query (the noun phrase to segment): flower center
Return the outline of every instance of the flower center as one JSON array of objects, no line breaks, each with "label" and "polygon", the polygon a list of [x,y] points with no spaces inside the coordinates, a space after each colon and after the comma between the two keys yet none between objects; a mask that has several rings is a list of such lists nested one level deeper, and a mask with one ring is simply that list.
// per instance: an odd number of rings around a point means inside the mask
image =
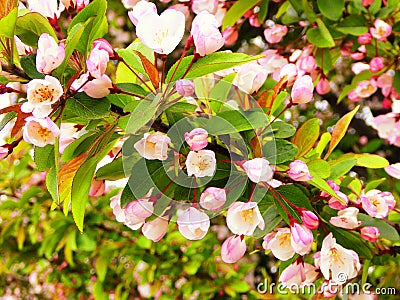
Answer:
[{"label": "flower center", "polygon": [[46,128],[42,127],[40,127],[37,132],[38,135],[45,141],[47,141],[47,139],[51,133],[51,131]]},{"label": "flower center", "polygon": [[166,37],[168,37],[169,33],[169,29],[167,29],[160,32],[157,32],[155,38],[158,44],[161,44]]},{"label": "flower center", "polygon": [[51,101],[53,99],[53,95],[55,91],[55,89],[54,88],[50,88],[46,86],[42,86],[34,91],[35,97],[39,102]]},{"label": "flower center", "polygon": [[246,209],[248,210],[244,210],[240,212],[240,214],[241,218],[245,221],[244,222],[248,223],[253,224],[253,210],[255,209]]},{"label": "flower center", "polygon": [[289,233],[285,233],[287,234],[283,234],[278,237],[279,243],[279,244],[282,248],[285,243],[290,242],[290,238],[291,238]]}]

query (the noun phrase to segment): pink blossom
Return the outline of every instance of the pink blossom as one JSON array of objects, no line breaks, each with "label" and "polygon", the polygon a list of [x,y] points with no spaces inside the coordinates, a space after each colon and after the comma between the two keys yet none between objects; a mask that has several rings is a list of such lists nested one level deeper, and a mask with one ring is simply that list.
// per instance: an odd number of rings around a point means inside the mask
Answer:
[{"label": "pink blossom", "polygon": [[122,3],[126,9],[131,9],[139,2],[141,1],[139,0],[121,0],[122,2]]},{"label": "pink blossom", "polygon": [[310,252],[313,240],[313,235],[311,230],[304,225],[302,225],[296,222],[294,222],[291,226],[291,245],[295,252],[301,255],[304,255]]},{"label": "pink blossom", "polygon": [[7,148],[0,146],[0,159],[2,160],[7,157],[9,153],[8,148]]},{"label": "pink blossom", "polygon": [[229,207],[227,213],[226,220],[228,228],[235,234],[240,235],[244,235],[251,236],[254,232],[258,226],[263,231],[265,224],[258,207],[257,203],[253,202],[246,202],[248,203],[240,202],[233,202]]},{"label": "pink blossom", "polygon": [[239,67],[236,77],[234,79],[233,84],[235,85],[245,92],[251,94],[259,90],[266,80],[268,75],[265,69],[259,64],[255,62],[250,62]]},{"label": "pink blossom", "polygon": [[362,100],[362,98],[358,96],[357,95],[354,90],[350,92],[349,92],[347,96],[349,100],[353,102],[357,102],[361,100]]},{"label": "pink blossom", "polygon": [[297,66],[294,64],[290,63],[285,65],[281,68],[279,76],[279,80],[280,80],[285,77],[286,77],[287,82],[287,86],[289,87],[293,85],[297,77],[298,69],[297,71]]},{"label": "pink blossom", "polygon": [[95,48],[99,50],[103,50],[107,52],[110,58],[114,57],[115,53],[114,49],[111,45],[106,39],[102,38],[97,38],[99,39],[95,39],[93,43],[93,48]]},{"label": "pink blossom", "polygon": [[179,79],[176,83],[176,89],[178,93],[182,96],[192,96],[195,91],[194,83],[190,80],[186,79]]},{"label": "pink blossom", "polygon": [[191,207],[184,211],[178,218],[177,222],[179,231],[186,239],[193,240],[198,240],[202,239],[206,235],[208,230],[210,226],[210,220],[208,216],[203,212],[193,207]]},{"label": "pink blossom", "polygon": [[358,40],[359,44],[363,45],[370,44],[372,39],[372,35],[370,33],[366,33],[358,37]]},{"label": "pink blossom", "polygon": [[64,11],[65,7],[61,4],[59,6],[59,1],[49,0],[27,0],[28,7],[32,12],[36,12],[40,14],[46,18],[53,19],[57,19],[59,18],[62,11]]},{"label": "pink blossom", "polygon": [[395,121],[396,114],[392,113],[389,113],[384,115],[380,115],[374,118],[372,122],[372,127],[378,131],[378,134],[380,138],[382,138],[387,139],[393,130],[395,125],[396,125],[396,119]]},{"label": "pink blossom", "polygon": [[246,172],[246,173],[250,180],[256,183],[261,182],[267,182],[271,180],[273,176],[273,172],[272,168],[271,168],[268,160],[264,158],[254,158],[254,159],[247,161],[243,164],[243,167]]},{"label": "pink blossom", "polygon": [[288,28],[287,26],[278,24],[276,24],[270,28],[268,28],[264,30],[264,34],[265,38],[268,43],[273,44],[279,43],[286,34],[287,34]]},{"label": "pink blossom", "polygon": [[58,45],[55,39],[47,33],[43,33],[39,38],[38,43],[38,47],[36,59],[36,67],[38,72],[46,74],[50,74],[53,70],[60,66],[63,61],[65,57],[65,51],[64,44]]},{"label": "pink blossom", "polygon": [[[110,78],[106,75],[104,73],[101,77],[97,78],[95,78],[85,84],[82,88],[83,91],[89,96],[93,98],[101,98],[105,97],[110,94],[110,90],[112,87],[112,82]],[[80,77],[85,78],[85,74],[87,79],[88,78],[86,73]]]},{"label": "pink blossom", "polygon": [[316,69],[317,65],[316,61],[314,57],[310,55],[305,55],[300,57],[297,63],[299,69],[307,73],[310,73]]},{"label": "pink blossom", "polygon": [[225,240],[221,247],[221,256],[222,260],[226,263],[234,263],[241,259],[244,255],[246,251],[246,244],[244,240],[244,239],[237,235],[235,235],[230,237]]},{"label": "pink blossom", "polygon": [[188,176],[193,176],[200,178],[200,177],[213,176],[216,168],[216,162],[215,153],[210,150],[201,150],[197,152],[194,151],[190,151],[187,157],[185,164],[187,168]]},{"label": "pink blossom", "polygon": [[374,0],[362,0],[362,5],[367,7],[368,6],[372,5],[374,2]]},{"label": "pink blossom", "polygon": [[191,16],[189,7],[183,4],[175,4],[170,6],[166,9],[172,9],[180,12],[184,14],[185,18],[185,21],[188,21],[189,17]]},{"label": "pink blossom", "polygon": [[393,83],[393,77],[389,72],[385,72],[387,73],[384,73],[380,76],[379,76],[377,81],[376,82],[377,87],[381,88],[382,89],[382,93],[385,97],[389,96],[390,93],[392,89]]},{"label": "pink blossom", "polygon": [[168,230],[168,224],[169,224],[168,220],[164,217],[157,217],[157,218],[151,221],[144,224],[142,228],[142,232],[145,237],[153,241],[154,242],[158,242],[165,235]]},{"label": "pink blossom", "polygon": [[196,128],[189,132],[185,132],[184,136],[186,143],[190,146],[190,150],[194,151],[198,151],[204,148],[208,145],[208,133],[205,129],[201,128]]},{"label": "pink blossom", "polygon": [[291,96],[292,102],[292,103],[299,104],[304,104],[310,102],[313,98],[313,92],[314,88],[313,84],[312,79],[309,75],[305,75],[297,78],[292,88]]},{"label": "pink blossom", "polygon": [[376,73],[383,69],[384,65],[384,58],[382,57],[374,57],[370,62],[370,69],[372,73]]},{"label": "pink blossom", "polygon": [[398,147],[400,147],[400,121],[398,121],[393,128],[393,129],[390,133],[388,137],[388,139],[389,143]]},{"label": "pink blossom", "polygon": [[93,179],[92,182],[89,193],[89,196],[96,197],[98,197],[104,195],[105,191],[105,181],[103,180],[99,180]]},{"label": "pink blossom", "polygon": [[154,208],[153,203],[149,201],[149,197],[136,200],[132,201],[126,205],[124,213],[125,213],[125,225],[134,230],[138,229],[145,223],[145,219],[149,217],[153,214]]},{"label": "pink blossom", "polygon": [[352,65],[352,69],[353,73],[358,74],[366,70],[368,70],[370,69],[370,65],[366,63],[362,62],[358,62],[353,64]]},{"label": "pink blossom", "polygon": [[115,216],[117,221],[120,222],[124,223],[125,221],[125,210],[121,208],[120,199],[121,195],[121,191],[119,194],[111,198],[110,199],[110,207],[112,208],[114,216]]},{"label": "pink blossom", "polygon": [[314,282],[317,278],[319,274],[314,266],[310,264],[296,261],[290,265],[286,268],[284,270],[280,275],[279,280],[285,287],[289,286],[289,287],[293,286],[299,288],[306,285]]},{"label": "pink blossom", "polygon": [[301,213],[301,218],[303,222],[304,225],[310,229],[317,229],[319,226],[319,218],[312,212],[307,210],[303,210]]},{"label": "pink blossom", "polygon": [[150,48],[155,52],[161,54],[170,54],[175,49],[182,39],[185,29],[185,17],[183,13],[169,8],[159,15],[155,13],[150,13],[143,17],[139,18],[136,27],[136,33],[143,44]]},{"label": "pink blossom", "polygon": [[362,223],[356,219],[359,211],[358,208],[354,207],[348,207],[338,212],[338,216],[336,217],[332,217],[329,222],[333,225],[337,227],[348,229],[353,229],[357,227]]},{"label": "pink blossom", "polygon": [[238,38],[239,33],[237,27],[235,26],[228,26],[222,33],[222,35],[225,41],[225,46],[230,46],[234,45]]},{"label": "pink blossom", "polygon": [[257,61],[264,69],[267,74],[271,74],[272,72],[272,78],[277,81],[279,81],[280,71],[284,66],[288,64],[288,60],[277,52],[277,50],[267,50],[261,53],[265,56]]},{"label": "pink blossom", "polygon": [[314,177],[310,175],[310,173],[308,167],[306,163],[300,160],[295,160],[289,164],[289,168],[290,168],[287,172],[287,173],[291,179],[298,181],[308,181],[312,179]]},{"label": "pink blossom", "polygon": [[151,134],[145,133],[143,138],[134,144],[134,147],[143,158],[150,160],[156,160],[154,159],[162,160],[166,160],[168,157],[168,148],[171,142],[170,138],[160,132],[155,132]]},{"label": "pink blossom", "polygon": [[342,210],[346,208],[347,208],[347,204],[349,201],[349,200],[348,196],[340,191],[336,191],[337,196],[342,200],[343,201],[341,201],[335,197],[330,197],[328,201],[328,203],[329,207],[330,207],[337,210]]},{"label": "pink blossom", "polygon": [[249,18],[249,22],[251,26],[256,27],[261,27],[261,23],[260,22],[257,14],[252,14]]},{"label": "pink blossom", "polygon": [[128,12],[128,15],[133,24],[136,26],[141,18],[145,18],[150,15],[157,15],[157,9],[155,4],[154,3],[143,0],[137,3],[133,6],[131,11]]},{"label": "pink blossom", "polygon": [[356,88],[354,91],[357,96],[363,98],[367,98],[369,97],[377,91],[377,89],[376,80],[372,78],[369,80],[362,81],[358,83]]},{"label": "pink blossom", "polygon": [[391,176],[397,179],[400,179],[400,163],[397,163],[393,164],[384,168],[385,171]]},{"label": "pink blossom", "polygon": [[394,208],[396,203],[393,195],[389,192],[382,192],[378,190],[374,189],[360,195],[361,199],[361,203],[364,210],[372,217],[382,219],[388,216],[390,210]]},{"label": "pink blossom", "polygon": [[56,139],[60,133],[59,129],[55,123],[51,119],[47,117],[43,119],[41,118],[29,117],[25,119],[25,124],[23,128],[23,139],[27,142],[34,145],[39,147],[43,147],[50,144],[54,144]]},{"label": "pink blossom", "polygon": [[262,243],[263,248],[267,250],[271,250],[272,254],[278,259],[285,261],[293,257],[295,252],[291,244],[291,234],[289,228],[278,228],[276,232],[267,234],[264,238],[263,245]]},{"label": "pink blossom", "polygon": [[376,19],[374,23],[374,27],[371,27],[370,30],[371,35],[375,38],[380,41],[384,41],[390,35],[392,31],[392,27],[387,23],[379,19]]},{"label": "pink blossom", "polygon": [[107,65],[109,61],[109,53],[105,50],[101,50],[100,48],[100,44],[96,44],[98,45],[94,47],[91,52],[88,60],[86,60],[87,68],[88,71],[92,77],[101,79],[102,75],[104,75],[106,71]]},{"label": "pink blossom", "polygon": [[194,40],[196,51],[200,56],[204,56],[212,53],[218,50],[223,46],[225,41],[221,33],[218,28],[218,23],[214,15],[211,14],[207,11],[202,11],[193,19],[192,25],[191,34]]},{"label": "pink blossom", "polygon": [[371,242],[375,242],[379,237],[380,235],[380,231],[377,227],[367,226],[366,227],[362,227],[360,230],[360,234],[362,238],[366,240]]},{"label": "pink blossom", "polygon": [[201,194],[200,199],[200,204],[203,208],[208,210],[211,211],[217,211],[222,208],[226,201],[226,193],[225,189],[212,187],[209,187]]},{"label": "pink blossom", "polygon": [[216,12],[218,4],[218,0],[193,0],[192,3],[192,11],[197,14],[199,14],[203,11],[206,11],[213,14]]},{"label": "pink blossom", "polygon": [[71,9],[75,9],[75,10],[79,11],[86,7],[89,3],[89,0],[61,0],[62,3],[69,12]]},{"label": "pink blossom", "polygon": [[340,245],[336,243],[336,240],[331,232],[323,239],[322,246],[320,253],[320,260],[319,258],[320,269],[323,275],[327,280],[331,279],[336,282],[340,282],[339,278],[340,278],[343,273],[347,276],[348,280],[356,277],[361,267],[359,260],[358,254],[352,250],[346,249]]},{"label": "pink blossom", "polygon": [[323,95],[324,95],[330,92],[331,89],[329,80],[327,78],[323,77],[319,80],[319,81],[317,85],[316,86],[316,90],[318,94]]},{"label": "pink blossom", "polygon": [[361,60],[365,58],[366,56],[366,54],[362,52],[355,52],[351,54],[350,53],[351,58],[355,60]]},{"label": "pink blossom", "polygon": [[63,94],[63,89],[60,83],[57,78],[47,75],[46,75],[44,79],[34,79],[30,81],[27,85],[27,102],[23,103],[21,107],[22,111],[27,113],[32,112],[33,116],[40,118],[47,117],[52,111],[52,105],[58,101]]}]

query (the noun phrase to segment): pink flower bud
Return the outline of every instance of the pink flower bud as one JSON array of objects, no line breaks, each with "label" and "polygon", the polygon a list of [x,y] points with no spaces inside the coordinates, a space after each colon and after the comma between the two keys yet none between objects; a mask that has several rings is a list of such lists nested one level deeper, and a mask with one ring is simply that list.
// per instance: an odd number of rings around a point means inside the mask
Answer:
[{"label": "pink flower bud", "polygon": [[397,163],[393,164],[384,168],[385,171],[392,177],[398,179],[400,179],[400,163]]},{"label": "pink flower bud", "polygon": [[259,64],[255,62],[250,62],[239,67],[236,77],[234,79],[233,84],[235,85],[245,92],[251,94],[258,91],[262,86],[267,78],[268,74],[265,68]]},{"label": "pink flower bud", "polygon": [[105,39],[103,38],[97,38],[99,39],[94,40],[93,44],[93,48],[97,48],[97,49],[106,51],[111,59],[114,55],[114,50],[110,43]]},{"label": "pink flower bud", "polygon": [[313,98],[313,92],[314,88],[313,84],[312,79],[309,75],[305,75],[297,78],[292,88],[291,96],[292,100],[292,103],[299,104],[304,104],[310,102]]},{"label": "pink flower bud", "polygon": [[225,189],[212,187],[209,187],[201,194],[200,199],[200,204],[203,208],[208,210],[211,211],[218,211],[225,204],[226,200],[226,194]]},{"label": "pink flower bud", "polygon": [[358,40],[359,44],[363,45],[370,44],[372,39],[372,35],[370,33],[366,33],[358,37]]},{"label": "pink flower bud", "polygon": [[125,221],[125,214],[124,209],[121,208],[120,202],[121,192],[119,194],[111,198],[110,199],[110,207],[112,208],[114,216],[115,216],[117,221],[120,222],[124,223]]},{"label": "pink flower bud", "polygon": [[144,223],[146,218],[150,217],[153,213],[154,209],[153,203],[149,201],[149,197],[136,200],[132,201],[125,206],[125,225],[132,229],[132,230],[136,230],[140,228]]},{"label": "pink flower bud", "polygon": [[312,212],[307,210],[303,210],[301,213],[301,218],[303,222],[304,225],[310,229],[317,229],[319,226],[319,218]]},{"label": "pink flower bud", "polygon": [[190,80],[186,79],[181,79],[176,82],[176,89],[178,93],[182,96],[192,96],[195,91],[194,83]]},{"label": "pink flower bud", "polygon": [[323,95],[324,95],[330,92],[331,89],[329,80],[327,78],[323,77],[324,78],[321,78],[316,86],[316,90],[318,94]]},{"label": "pink flower bud", "polygon": [[372,3],[375,1],[373,0],[362,0],[362,5],[366,7],[372,5]]},{"label": "pink flower bud", "polygon": [[300,160],[296,160],[292,162],[291,162],[289,166],[290,168],[287,172],[287,173],[291,179],[298,181],[308,181],[310,180],[314,177],[310,175],[308,167],[306,163]]},{"label": "pink flower bud", "polygon": [[249,18],[249,22],[251,26],[256,27],[261,27],[261,23],[260,22],[257,14],[252,14]]},{"label": "pink flower bud", "polygon": [[270,28],[268,28],[264,30],[264,34],[265,38],[268,43],[273,44],[279,43],[282,39],[287,33],[288,29],[288,27],[283,25],[277,24],[276,24]]},{"label": "pink flower bud", "polygon": [[347,204],[349,201],[349,200],[348,196],[343,193],[339,191],[335,191],[339,198],[343,200],[341,201],[335,197],[330,197],[328,201],[328,203],[329,207],[330,207],[337,210],[342,210],[346,208],[347,208]]},{"label": "pink flower bud", "polygon": [[218,50],[223,46],[225,41],[221,33],[218,28],[218,23],[214,15],[211,14],[207,11],[202,11],[195,17],[192,23],[191,35],[192,35],[197,53],[201,56],[205,56]]},{"label": "pink flower bud", "polygon": [[150,160],[156,160],[154,159],[162,160],[166,160],[168,157],[168,148],[171,141],[169,137],[165,135],[160,132],[155,132],[151,134],[145,133],[143,138],[134,144],[134,147],[143,158]]},{"label": "pink flower bud", "polygon": [[128,12],[128,15],[130,19],[135,26],[138,24],[139,20],[140,19],[152,14],[157,14],[157,9],[155,4],[154,3],[142,0],[143,1],[140,1],[132,7],[132,10]]},{"label": "pink flower bud", "polygon": [[361,60],[365,58],[366,56],[366,54],[361,52],[357,52],[353,53],[350,55],[352,59],[357,60]]},{"label": "pink flower bud", "polygon": [[297,77],[298,72],[297,67],[295,64],[289,63],[291,64],[287,64],[282,67],[279,74],[279,80],[280,80],[285,77],[286,77],[287,82],[287,86],[292,86],[294,83]]},{"label": "pink flower bud", "polygon": [[96,197],[98,197],[104,195],[105,191],[105,181],[103,180],[97,180],[93,179],[90,189],[89,194],[89,196]]},{"label": "pink flower bud", "polygon": [[380,235],[380,231],[377,227],[367,226],[361,228],[360,233],[361,237],[366,240],[371,242],[375,242],[379,237]]},{"label": "pink flower bud", "polygon": [[254,159],[247,161],[243,164],[243,167],[246,172],[246,173],[250,180],[256,183],[261,182],[267,182],[271,180],[273,176],[273,172],[272,168],[271,168],[268,160],[264,158],[254,158]]},{"label": "pink flower bud", "polygon": [[387,23],[379,19],[376,19],[374,23],[374,27],[371,27],[370,30],[371,35],[375,38],[380,41],[386,40],[386,38],[390,35],[392,31],[392,27]]},{"label": "pink flower bud", "polygon": [[142,232],[145,237],[153,241],[153,242],[157,242],[165,235],[168,230],[168,221],[169,220],[164,217],[158,217],[150,222],[144,224],[142,228]]},{"label": "pink flower bud", "polygon": [[384,58],[382,57],[374,57],[370,62],[370,68],[371,72],[376,73],[383,69],[384,65]]},{"label": "pink flower bud", "polygon": [[310,252],[313,240],[313,235],[311,230],[304,225],[302,225],[296,222],[294,222],[291,226],[291,245],[296,253],[301,254],[299,255],[304,255]]},{"label": "pink flower bud", "polygon": [[[82,89],[87,95],[93,98],[101,98],[105,97],[110,94],[110,90],[112,87],[112,82],[110,78],[106,75],[104,74],[99,78],[95,78],[84,85]],[[85,75],[88,76],[85,74],[81,76],[81,77]]]},{"label": "pink flower bud", "polygon": [[47,33],[43,33],[39,38],[38,43],[38,47],[36,59],[36,67],[38,72],[45,74],[49,74],[55,69],[60,66],[63,61],[65,57],[65,51],[64,44],[58,45],[55,39]]},{"label": "pink flower bud", "polygon": [[298,65],[299,69],[305,72],[310,73],[311,73],[316,69],[317,65],[316,60],[313,56],[309,55],[305,56],[303,56],[299,58]]},{"label": "pink flower bud", "polygon": [[366,63],[362,62],[359,62],[352,64],[352,68],[351,66],[352,71],[356,74],[358,74],[366,70],[368,70],[370,69],[370,65]]},{"label": "pink flower bud", "polygon": [[190,133],[187,132],[184,134],[185,140],[190,147],[190,150],[194,151],[198,151],[204,148],[208,145],[208,133],[205,129],[201,128],[196,128],[189,132]]},{"label": "pink flower bud", "polygon": [[246,245],[244,239],[243,239],[239,236],[235,235],[230,237],[226,239],[222,245],[221,250],[221,257],[224,262],[229,263],[234,263],[241,259],[244,255],[246,251]]},{"label": "pink flower bud", "polygon": [[281,274],[278,281],[282,282],[283,286],[290,286],[295,288],[300,289],[301,286],[309,284],[315,281],[319,274],[314,266],[310,264],[302,262],[295,261],[295,262],[288,266]]},{"label": "pink flower bud", "polygon": [[208,230],[210,226],[210,220],[208,216],[203,212],[191,206],[190,208],[183,212],[178,218],[177,222],[179,231],[186,239],[191,240],[198,240],[202,239],[206,235]]},{"label": "pink flower bud", "polygon": [[97,43],[97,47],[94,47],[91,52],[88,60],[86,60],[87,67],[88,73],[89,71],[90,75],[96,78],[101,79],[102,75],[104,75],[109,61],[109,54],[106,50],[102,50],[98,48],[102,45],[98,44]]},{"label": "pink flower bud", "polygon": [[237,41],[238,37],[238,31],[236,26],[229,26],[223,31],[222,35],[225,41],[225,46],[232,46]]},{"label": "pink flower bud", "polygon": [[197,14],[201,13],[202,11],[206,11],[213,14],[216,12],[218,4],[218,0],[193,0],[192,3],[192,11]]}]

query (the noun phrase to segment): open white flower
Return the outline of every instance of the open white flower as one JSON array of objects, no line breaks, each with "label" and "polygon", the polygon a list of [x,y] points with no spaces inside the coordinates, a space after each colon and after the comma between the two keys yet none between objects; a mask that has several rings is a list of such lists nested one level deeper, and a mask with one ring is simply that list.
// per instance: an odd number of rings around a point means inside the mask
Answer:
[{"label": "open white flower", "polygon": [[271,250],[272,254],[277,258],[283,261],[285,261],[293,257],[295,253],[291,243],[291,232],[289,228],[278,228],[276,232],[270,233],[265,236],[263,240],[264,240],[263,245],[262,243],[263,248],[267,250]]},{"label": "open white flower", "polygon": [[323,239],[322,247],[320,253],[320,257],[319,261],[320,269],[323,275],[327,280],[331,279],[336,282],[340,282],[339,278],[341,277],[343,273],[347,276],[347,279],[351,279],[357,276],[357,274],[361,267],[359,260],[358,254],[352,250],[346,249],[340,245],[336,243],[336,239],[334,238],[332,232]]},{"label": "open white flower", "polygon": [[54,77],[48,75],[43,79],[34,79],[30,81],[27,85],[27,101],[21,106],[21,110],[27,113],[32,112],[33,116],[38,118],[42,118],[48,116],[52,110],[51,106],[60,99],[63,93],[63,89],[59,81]]},{"label": "open white flower", "polygon": [[57,126],[51,119],[47,117],[43,119],[36,118],[32,117],[28,117],[25,124],[23,128],[23,139],[27,142],[39,147],[43,147],[49,144],[54,144],[55,138],[59,136],[60,132],[59,128]]},{"label": "open white flower", "polygon": [[161,160],[166,160],[168,157],[168,147],[171,142],[170,138],[160,132],[155,132],[151,134],[146,133],[142,139],[134,144],[135,149],[138,151],[141,156],[147,159],[152,160],[156,159]]},{"label": "open white flower", "polygon": [[359,211],[358,208],[354,207],[348,207],[338,212],[338,216],[336,217],[332,217],[329,222],[335,226],[342,228],[349,229],[353,229],[359,226],[360,226],[361,222],[357,220],[357,216]]},{"label": "open white flower", "polygon": [[193,175],[197,177],[213,176],[216,168],[216,162],[215,153],[210,150],[201,150],[197,152],[193,151],[190,151],[187,157],[186,162],[187,171],[189,176]]},{"label": "open white flower", "polygon": [[268,160],[264,158],[254,158],[254,159],[247,161],[243,164],[243,167],[249,179],[255,183],[257,183],[261,181],[263,182],[267,182],[271,180],[273,176],[273,171],[269,164]]},{"label": "open white flower", "polygon": [[230,205],[227,213],[226,220],[228,228],[235,234],[240,235],[244,235],[251,236],[254,232],[258,226],[262,231],[264,229],[265,225],[264,219],[262,217],[258,207],[257,203],[253,202],[246,202],[248,203],[240,202],[235,202]]},{"label": "open white flower", "polygon": [[139,19],[136,28],[136,33],[143,44],[160,54],[170,54],[181,41],[185,30],[185,17],[183,13],[173,9],[169,9],[164,11],[161,15],[153,14],[149,14],[145,17]]}]

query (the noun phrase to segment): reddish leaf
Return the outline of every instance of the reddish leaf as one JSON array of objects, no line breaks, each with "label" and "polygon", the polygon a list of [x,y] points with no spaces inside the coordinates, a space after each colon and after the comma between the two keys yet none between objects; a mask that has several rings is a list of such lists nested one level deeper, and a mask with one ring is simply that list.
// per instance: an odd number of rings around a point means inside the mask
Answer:
[{"label": "reddish leaf", "polygon": [[143,67],[151,81],[153,86],[157,89],[159,86],[159,73],[157,67],[148,60],[148,58],[138,51],[134,50],[133,50],[136,55],[138,55],[141,60]]},{"label": "reddish leaf", "polygon": [[0,110],[0,114],[4,114],[7,113],[12,112],[12,111],[17,113],[17,116],[15,124],[12,129],[11,133],[11,137],[15,137],[20,131],[24,125],[25,123],[25,118],[26,118],[31,115],[30,114],[22,112],[20,108],[21,106],[21,104],[17,104],[4,108]]}]

